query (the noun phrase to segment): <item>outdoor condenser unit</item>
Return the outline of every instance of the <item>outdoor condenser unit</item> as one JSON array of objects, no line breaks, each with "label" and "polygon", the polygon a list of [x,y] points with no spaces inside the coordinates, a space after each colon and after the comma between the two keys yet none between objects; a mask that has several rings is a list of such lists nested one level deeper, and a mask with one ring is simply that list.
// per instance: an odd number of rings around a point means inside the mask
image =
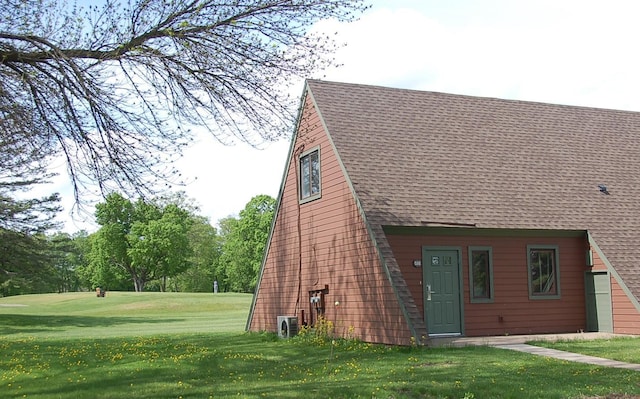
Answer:
[{"label": "outdoor condenser unit", "polygon": [[277,320],[278,336],[281,338],[289,338],[295,336],[298,332],[298,318],[294,316],[277,316]]}]

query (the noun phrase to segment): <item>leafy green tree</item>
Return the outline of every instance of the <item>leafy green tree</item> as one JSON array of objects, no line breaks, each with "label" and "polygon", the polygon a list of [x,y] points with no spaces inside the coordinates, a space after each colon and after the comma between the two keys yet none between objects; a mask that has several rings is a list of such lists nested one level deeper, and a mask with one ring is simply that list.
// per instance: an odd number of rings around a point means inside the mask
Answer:
[{"label": "leafy green tree", "polygon": [[59,155],[65,160],[79,200],[78,189],[98,186],[102,193],[119,190],[125,192],[153,192],[158,181],[181,181],[168,165],[194,137],[193,126],[202,126],[223,143],[239,140],[253,144],[280,137],[290,129],[296,102],[288,94],[294,77],[305,78],[335,64],[332,54],[337,47],[332,36],[309,29],[323,18],[352,22],[365,7],[361,0],[299,0],[295,1],[257,0],[135,0],[127,1],[103,0],[97,5],[81,6],[66,0],[4,0],[0,4],[0,124],[8,123],[17,137],[28,137],[44,146],[45,152]]},{"label": "leafy green tree", "polygon": [[[152,212],[144,212],[139,221],[135,221],[127,237],[128,245],[128,253],[131,259],[132,275],[138,291],[142,291],[145,281],[161,279],[160,291],[166,291],[166,278],[175,276],[184,271],[189,265],[188,261],[191,254],[191,249],[188,237],[189,229],[192,223],[191,215],[186,211],[179,208],[175,205],[171,204],[160,210],[159,216]],[[150,205],[138,202],[139,208],[148,208]]]},{"label": "leafy green tree", "polygon": [[231,250],[231,246],[228,242],[231,237],[235,226],[238,222],[237,218],[231,216],[218,220],[220,243],[220,255],[214,265],[214,281],[218,282],[220,291],[230,291],[229,283],[229,279],[227,267],[228,266],[227,261],[230,257],[224,255],[225,251]]},{"label": "leafy green tree", "polygon": [[202,217],[194,217],[194,221],[188,233],[188,238],[192,251],[192,255],[190,259],[190,267],[173,279],[173,284],[172,288],[174,291],[195,292],[211,292],[213,289],[213,283],[217,278],[215,271],[215,266],[218,262],[221,252],[221,239],[217,232],[216,228],[212,226],[206,218]]},{"label": "leafy green tree", "polygon": [[112,193],[106,197],[105,202],[96,205],[96,222],[102,227],[90,237],[91,248],[89,257],[91,278],[94,285],[113,290],[113,286],[124,274],[135,280],[135,269],[133,269],[128,251],[128,244],[126,238],[134,221],[134,203],[117,193]]},{"label": "leafy green tree", "polygon": [[232,291],[252,292],[255,288],[274,214],[275,206],[275,199],[267,195],[258,195],[250,200],[235,221],[229,220],[225,221],[228,231],[224,237],[224,241],[220,263],[224,268],[226,276],[226,282]]},{"label": "leafy green tree", "polygon": [[78,291],[80,288],[80,280],[76,272],[77,264],[74,260],[79,259],[79,254],[75,253],[76,249],[72,238],[68,233],[58,232],[48,238],[49,249],[48,261],[52,268],[53,272],[50,277],[55,284],[57,292],[65,292]]},{"label": "leafy green tree", "polygon": [[172,204],[163,206],[138,200],[135,204],[118,193],[111,193],[103,203],[96,205],[96,218],[101,227],[92,237],[90,262],[94,277],[94,283],[107,287],[112,283],[116,283],[125,273],[133,282],[135,291],[143,291],[147,282],[177,275],[187,267],[190,250],[187,234],[192,223],[191,213]]},{"label": "leafy green tree", "polygon": [[78,283],[79,289],[91,289],[95,286],[91,281],[91,277],[88,273],[90,250],[90,237],[87,231],[81,230],[71,235],[70,251],[66,255],[66,261],[73,270]]},{"label": "leafy green tree", "polygon": [[119,251],[122,243],[121,236],[114,226],[104,226],[100,230],[92,234],[88,238],[90,248],[87,267],[83,268],[82,275],[84,279],[89,281],[92,288],[100,287],[106,290],[126,290],[131,287],[131,276],[129,272],[129,265],[130,261],[125,251]]}]

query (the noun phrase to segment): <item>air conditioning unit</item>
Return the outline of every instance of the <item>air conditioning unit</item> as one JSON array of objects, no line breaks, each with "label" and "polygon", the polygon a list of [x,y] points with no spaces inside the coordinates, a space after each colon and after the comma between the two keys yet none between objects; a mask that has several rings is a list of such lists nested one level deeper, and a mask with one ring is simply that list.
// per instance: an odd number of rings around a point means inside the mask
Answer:
[{"label": "air conditioning unit", "polygon": [[294,316],[277,316],[277,322],[278,336],[281,338],[289,338],[295,336],[298,332],[298,318]]}]

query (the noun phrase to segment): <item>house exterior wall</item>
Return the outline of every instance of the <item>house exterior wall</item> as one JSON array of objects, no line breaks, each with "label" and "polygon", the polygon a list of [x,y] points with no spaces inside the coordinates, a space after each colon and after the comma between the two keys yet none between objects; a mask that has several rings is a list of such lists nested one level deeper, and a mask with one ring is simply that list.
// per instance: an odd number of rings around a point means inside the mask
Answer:
[{"label": "house exterior wall", "polygon": [[[322,289],[327,286],[329,291],[325,296],[325,318],[333,322],[337,336],[358,338],[363,341],[405,345],[411,343],[411,334],[392,287],[382,265],[338,160],[311,101],[306,100],[296,140],[287,170],[274,225],[247,329],[254,331],[277,331],[277,315],[297,316],[302,324],[303,311],[306,322],[316,315],[309,302],[309,291]],[[299,204],[297,169],[299,154],[315,148],[320,148],[321,182],[321,199]]]},{"label": "house exterior wall", "polygon": [[[640,313],[634,305],[625,291],[616,279],[613,273],[609,273],[610,278],[613,325],[613,332],[617,334],[640,334]],[[592,270],[597,271],[608,271],[607,267],[596,251],[592,248],[593,260],[593,265]]]},{"label": "house exterior wall", "polygon": [[[421,259],[423,246],[437,246],[458,247],[461,251],[461,267],[463,287],[463,330],[465,336],[486,336],[491,335],[576,332],[585,329],[586,321],[584,275],[586,269],[585,256],[587,246],[585,237],[542,237],[538,236],[512,237],[398,235],[386,234],[400,267],[417,304],[423,309],[422,269],[413,267],[412,260]],[[553,245],[559,247],[560,299],[530,299],[528,286],[527,245]],[[492,247],[493,260],[493,282],[494,298],[492,303],[472,303],[470,299],[469,266],[468,251],[470,246]]]}]

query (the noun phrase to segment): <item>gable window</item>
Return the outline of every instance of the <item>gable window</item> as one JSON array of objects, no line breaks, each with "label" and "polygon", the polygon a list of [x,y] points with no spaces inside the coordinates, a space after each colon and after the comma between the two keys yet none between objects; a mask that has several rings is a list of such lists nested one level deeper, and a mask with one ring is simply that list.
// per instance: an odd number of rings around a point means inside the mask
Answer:
[{"label": "gable window", "polygon": [[530,299],[545,298],[560,298],[559,275],[559,252],[557,246],[547,246],[531,245],[527,247],[528,255],[528,273],[529,293]]},{"label": "gable window", "polygon": [[492,258],[492,252],[490,247],[469,247],[469,267],[470,289],[470,299],[472,303],[477,302],[493,302],[493,281]]},{"label": "gable window", "polygon": [[320,151],[318,147],[302,154],[299,159],[300,181],[300,200],[304,202],[319,198],[321,193],[320,174]]}]

